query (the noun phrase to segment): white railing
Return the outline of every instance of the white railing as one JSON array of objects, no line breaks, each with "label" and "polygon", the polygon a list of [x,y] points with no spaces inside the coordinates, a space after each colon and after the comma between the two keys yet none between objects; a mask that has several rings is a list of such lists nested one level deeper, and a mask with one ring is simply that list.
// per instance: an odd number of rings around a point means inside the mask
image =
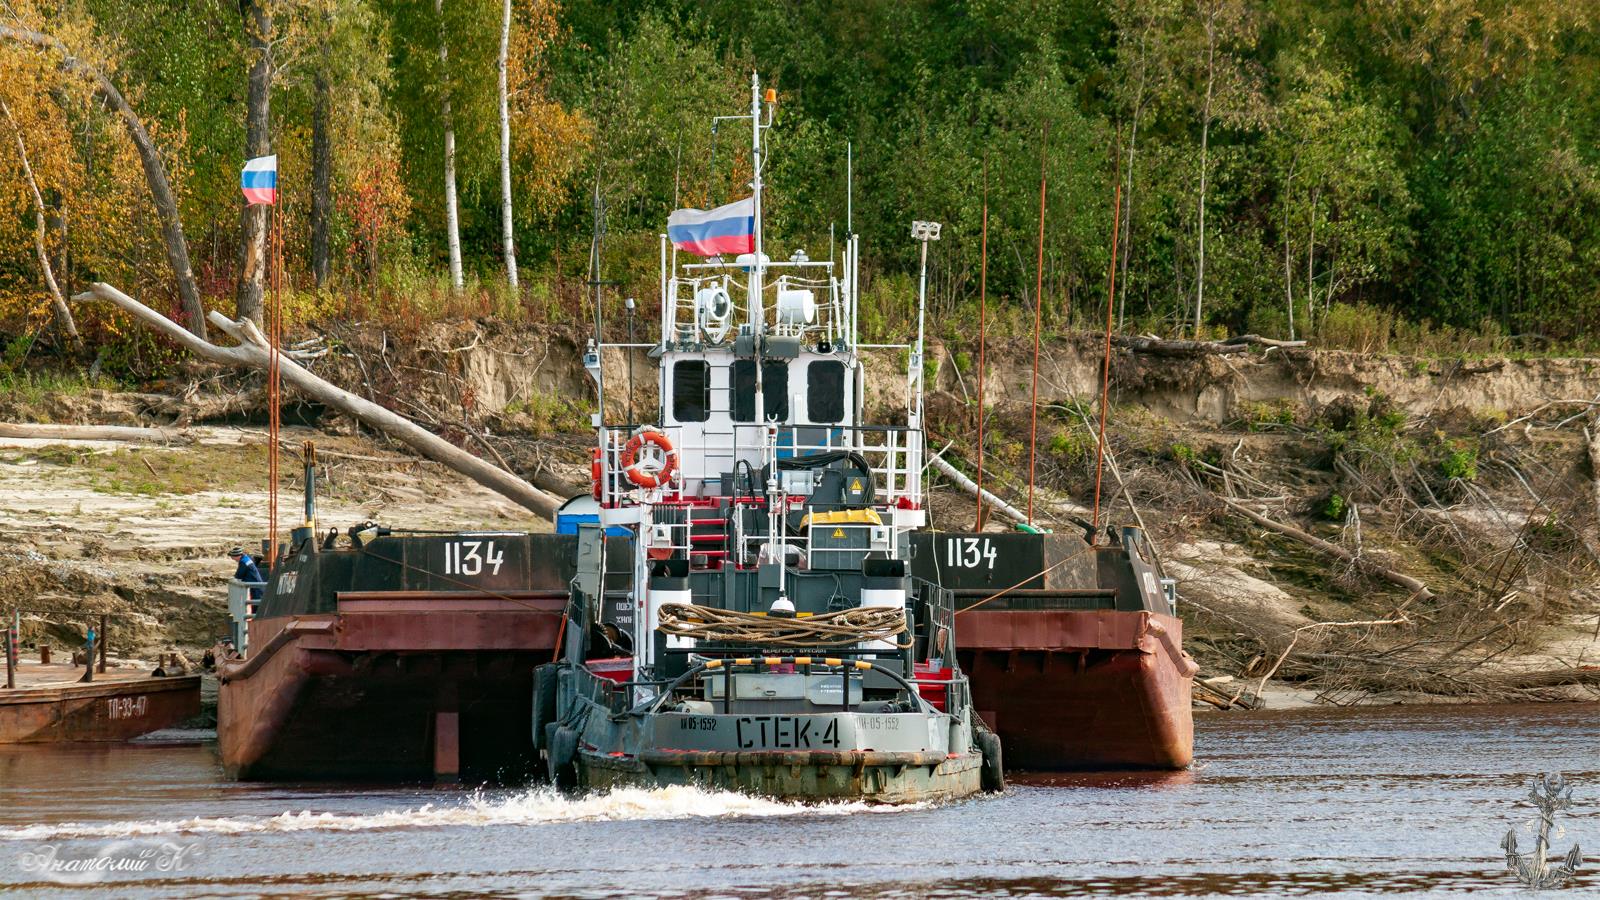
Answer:
[{"label": "white railing", "polygon": [[245,582],[230,578],[228,584],[228,606],[230,618],[232,639],[236,650],[241,656],[246,654],[248,641],[248,623],[255,618],[260,599],[251,597],[251,589],[264,589],[267,582]]},{"label": "white railing", "polygon": [[[866,461],[877,506],[894,506],[904,500],[920,509],[922,502],[923,441],[920,431],[890,426],[780,425],[772,436],[783,458],[799,458],[822,452],[854,451]],[[727,434],[701,435],[698,440],[689,440],[683,427],[669,426],[658,429],[670,440],[678,456],[678,470],[674,477],[679,485],[689,482],[688,498],[729,494],[731,489],[718,483],[719,491],[707,491],[707,482],[720,481],[723,474],[735,472],[741,460],[750,467],[752,481],[760,482],[763,460],[774,458],[767,447],[770,426],[757,423],[734,423],[731,442]],[[610,504],[634,497],[636,488],[622,472],[626,445],[633,435],[625,428],[603,427],[600,436],[603,454],[602,504]],[[802,443],[801,431],[823,433],[822,443]],[[726,468],[719,464],[714,471],[707,471],[706,460],[727,460]],[[750,485],[758,494],[765,494],[765,483]],[[651,499],[658,500],[669,492],[658,488]]]},{"label": "white railing", "polygon": [[[798,263],[769,262],[766,268],[811,267],[823,269],[826,274],[819,278],[806,278],[796,274],[782,274],[763,287],[758,313],[769,334],[786,337],[814,337],[842,345],[852,340],[854,313],[847,300],[846,286],[832,274],[832,264],[825,261],[806,261]],[[662,333],[668,341],[699,342],[708,333],[696,295],[703,289],[720,288],[728,293],[730,304],[728,336],[737,334],[739,324],[748,322],[748,287],[735,281],[730,272],[708,273],[695,275],[675,275],[663,281]],[[814,291],[815,317],[811,322],[782,322],[779,310],[779,292],[790,289]],[[692,264],[682,267],[686,270],[716,269],[724,267],[707,264]]]}]

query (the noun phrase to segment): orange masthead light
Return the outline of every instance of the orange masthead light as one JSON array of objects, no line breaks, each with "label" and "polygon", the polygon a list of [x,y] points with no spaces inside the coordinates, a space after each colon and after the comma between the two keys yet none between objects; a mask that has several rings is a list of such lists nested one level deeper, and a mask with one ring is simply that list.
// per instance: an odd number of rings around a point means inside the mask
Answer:
[{"label": "orange masthead light", "polygon": [[769,88],[765,90],[764,99],[766,103],[776,103],[777,95],[775,89]]}]

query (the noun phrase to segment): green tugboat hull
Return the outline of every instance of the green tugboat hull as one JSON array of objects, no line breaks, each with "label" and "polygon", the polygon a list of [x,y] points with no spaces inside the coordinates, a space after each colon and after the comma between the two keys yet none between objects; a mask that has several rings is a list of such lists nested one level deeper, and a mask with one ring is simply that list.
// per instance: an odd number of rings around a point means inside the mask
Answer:
[{"label": "green tugboat hull", "polygon": [[712,790],[731,790],[779,799],[812,802],[860,801],[895,805],[956,800],[980,792],[983,756],[976,751],[960,754],[860,751],[791,751],[717,752],[646,751],[637,757],[614,757],[580,752],[578,762],[581,783],[594,790],[624,787],[696,786]]}]

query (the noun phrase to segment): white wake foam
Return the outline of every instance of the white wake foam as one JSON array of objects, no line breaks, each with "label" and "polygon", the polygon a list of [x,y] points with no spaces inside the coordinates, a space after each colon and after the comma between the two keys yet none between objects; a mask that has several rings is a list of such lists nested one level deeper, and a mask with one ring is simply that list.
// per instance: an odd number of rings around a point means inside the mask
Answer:
[{"label": "white wake foam", "polygon": [[654,789],[621,788],[605,793],[570,798],[548,787],[511,795],[473,793],[457,804],[427,804],[414,808],[361,814],[303,811],[287,811],[275,816],[235,817],[201,817],[167,820],[45,824],[0,829],[0,840],[42,840],[89,837],[116,838],[179,834],[236,834],[308,831],[353,831],[449,827],[454,826],[533,825],[576,822],[733,817],[770,817],[794,815],[839,815],[907,809],[855,802],[812,805],[777,801],[733,792],[709,791],[696,787],[672,786]]}]

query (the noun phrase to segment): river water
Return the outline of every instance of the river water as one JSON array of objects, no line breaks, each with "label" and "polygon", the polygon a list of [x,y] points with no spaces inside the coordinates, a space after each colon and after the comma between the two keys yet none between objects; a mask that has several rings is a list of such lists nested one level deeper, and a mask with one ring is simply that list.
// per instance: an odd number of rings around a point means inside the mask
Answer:
[{"label": "river water", "polygon": [[[1575,842],[1600,850],[1600,705],[1527,707],[1402,707],[1201,715],[1196,722],[1196,765],[1186,773],[1016,776],[1005,794],[938,806],[894,810],[845,805],[815,808],[678,788],[566,800],[543,789],[481,791],[229,783],[221,777],[213,745],[199,742],[91,747],[0,748],[0,893],[40,897],[307,896],[707,897],[1208,896],[1252,895],[1445,897],[1478,892],[1521,894],[1498,845],[1508,828],[1530,820],[1526,781],[1540,771],[1562,771],[1576,788],[1559,853]],[[1600,862],[1590,862],[1567,897],[1600,894]]]}]

